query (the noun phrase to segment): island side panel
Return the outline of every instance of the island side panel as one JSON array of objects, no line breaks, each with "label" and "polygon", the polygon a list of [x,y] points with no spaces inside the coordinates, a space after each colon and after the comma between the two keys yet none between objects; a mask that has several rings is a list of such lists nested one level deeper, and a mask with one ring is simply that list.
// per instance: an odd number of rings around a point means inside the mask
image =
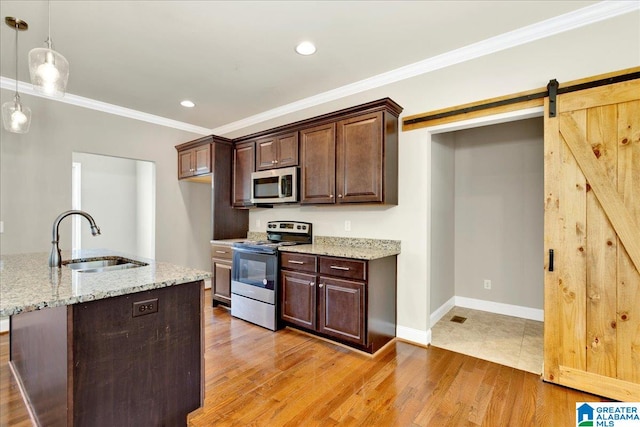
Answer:
[{"label": "island side panel", "polygon": [[[201,334],[203,281],[73,305],[73,369],[74,425],[94,427],[124,425],[186,426],[188,414],[202,405],[202,349]],[[133,317],[133,303],[156,300],[157,312]]]},{"label": "island side panel", "polygon": [[42,426],[67,426],[67,306],[61,306],[13,315],[10,319],[10,362],[15,376],[27,398],[27,403],[38,424]]}]

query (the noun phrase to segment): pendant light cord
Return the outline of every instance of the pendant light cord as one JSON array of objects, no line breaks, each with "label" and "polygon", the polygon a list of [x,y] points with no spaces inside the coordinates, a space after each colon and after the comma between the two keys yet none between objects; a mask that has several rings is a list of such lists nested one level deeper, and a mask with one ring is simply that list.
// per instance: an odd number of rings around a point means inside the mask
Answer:
[{"label": "pendant light cord", "polygon": [[48,3],[48,33],[47,44],[49,49],[51,50],[53,49],[52,45],[51,34],[51,1],[49,0]]},{"label": "pendant light cord", "polygon": [[15,29],[15,64],[16,72],[15,76],[16,88],[15,98],[19,98],[18,91],[18,30],[19,24],[20,23],[16,22],[14,27]]}]

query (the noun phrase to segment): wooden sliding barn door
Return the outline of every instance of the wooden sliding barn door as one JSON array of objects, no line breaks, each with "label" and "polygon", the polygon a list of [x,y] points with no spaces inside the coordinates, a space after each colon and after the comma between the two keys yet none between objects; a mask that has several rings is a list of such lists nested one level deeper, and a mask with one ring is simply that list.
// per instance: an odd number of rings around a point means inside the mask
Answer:
[{"label": "wooden sliding barn door", "polygon": [[[544,380],[623,401],[640,401],[640,80],[636,80],[557,95],[557,117],[549,118],[548,97],[545,102],[545,320],[544,331]],[[553,269],[551,265],[549,250],[553,250]]]}]

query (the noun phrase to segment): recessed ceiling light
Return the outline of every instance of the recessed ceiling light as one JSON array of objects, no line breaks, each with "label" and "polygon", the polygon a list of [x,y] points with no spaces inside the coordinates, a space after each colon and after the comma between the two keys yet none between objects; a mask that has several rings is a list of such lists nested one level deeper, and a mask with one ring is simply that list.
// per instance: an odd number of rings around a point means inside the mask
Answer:
[{"label": "recessed ceiling light", "polygon": [[314,44],[308,41],[304,41],[297,45],[295,49],[298,54],[303,55],[311,55],[315,53],[316,52],[316,48]]},{"label": "recessed ceiling light", "polygon": [[184,107],[191,108],[195,106],[195,103],[189,100],[184,100],[179,104],[182,105]]}]

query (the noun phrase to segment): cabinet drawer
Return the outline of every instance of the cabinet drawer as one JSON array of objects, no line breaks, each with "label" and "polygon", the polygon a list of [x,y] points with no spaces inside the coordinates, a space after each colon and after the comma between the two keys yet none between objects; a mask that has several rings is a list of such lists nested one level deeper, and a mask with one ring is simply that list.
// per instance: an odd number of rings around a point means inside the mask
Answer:
[{"label": "cabinet drawer", "polygon": [[232,248],[231,246],[221,245],[211,245],[211,258],[226,259],[231,260],[232,258]]},{"label": "cabinet drawer", "polygon": [[281,259],[281,268],[287,269],[291,269],[301,271],[312,272],[316,272],[316,259],[317,259],[315,255],[302,254],[296,253],[282,252],[280,253]]},{"label": "cabinet drawer", "polygon": [[319,273],[333,276],[361,280],[367,280],[366,273],[366,261],[356,260],[343,258],[323,257],[319,257]]}]

